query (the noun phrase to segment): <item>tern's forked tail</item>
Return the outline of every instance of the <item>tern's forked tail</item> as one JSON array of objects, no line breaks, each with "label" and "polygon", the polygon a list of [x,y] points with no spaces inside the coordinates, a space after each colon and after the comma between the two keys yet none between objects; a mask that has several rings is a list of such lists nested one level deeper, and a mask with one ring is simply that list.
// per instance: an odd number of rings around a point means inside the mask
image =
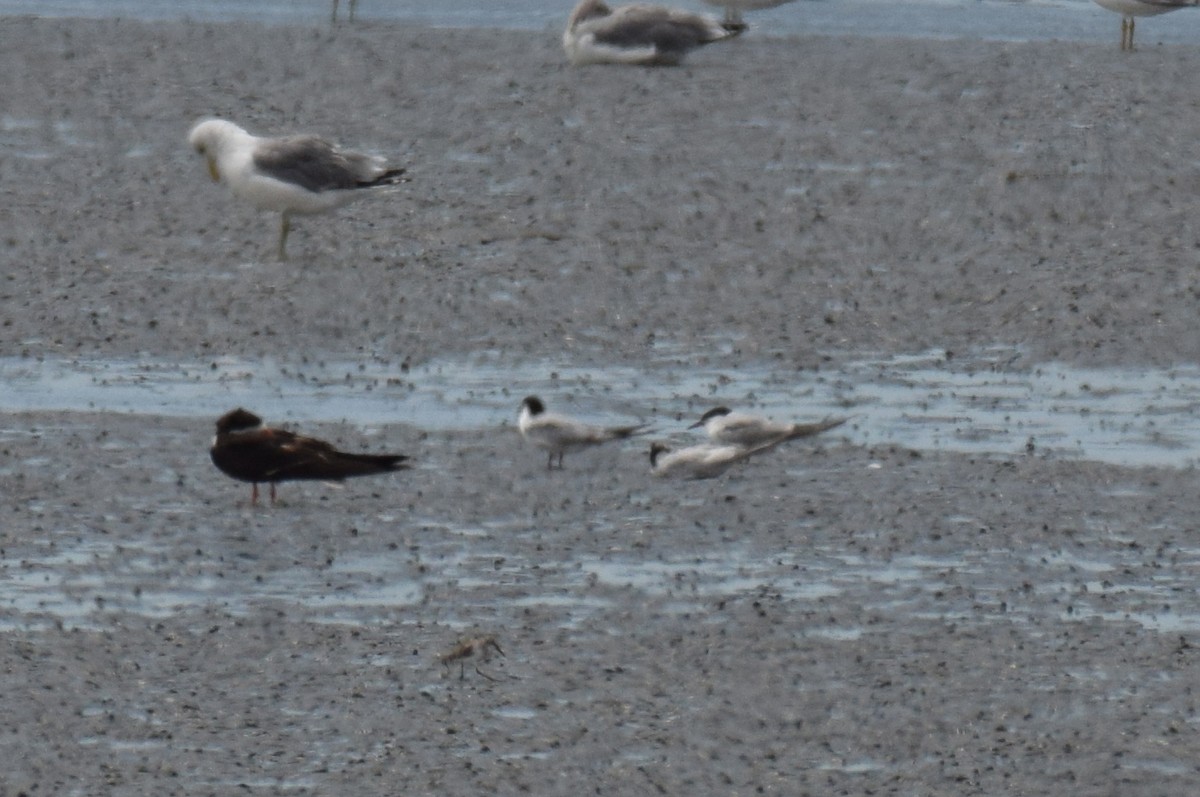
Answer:
[{"label": "tern's forked tail", "polygon": [[849,417],[828,419],[813,423],[807,424],[796,424],[791,432],[784,437],[784,440],[791,440],[815,435],[842,425],[848,421]]}]

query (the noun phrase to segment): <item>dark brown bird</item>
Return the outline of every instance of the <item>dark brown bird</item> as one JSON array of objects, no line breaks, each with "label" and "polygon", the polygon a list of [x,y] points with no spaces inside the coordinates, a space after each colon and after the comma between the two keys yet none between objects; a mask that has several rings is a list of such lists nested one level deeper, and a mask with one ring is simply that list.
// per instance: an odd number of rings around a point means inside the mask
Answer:
[{"label": "dark brown bird", "polygon": [[224,414],[216,423],[216,435],[210,453],[214,465],[229,477],[252,483],[252,503],[258,502],[258,483],[269,483],[272,504],[276,499],[276,484],[283,481],[298,480],[340,481],[352,477],[385,473],[408,468],[406,455],[353,454],[339,451],[327,442],[287,431],[263,426],[263,419],[241,407]]}]

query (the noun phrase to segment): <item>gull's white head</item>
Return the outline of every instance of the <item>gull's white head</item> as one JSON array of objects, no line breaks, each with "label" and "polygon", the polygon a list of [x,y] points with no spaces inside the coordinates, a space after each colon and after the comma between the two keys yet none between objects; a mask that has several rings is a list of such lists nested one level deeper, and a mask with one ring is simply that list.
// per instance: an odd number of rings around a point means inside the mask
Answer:
[{"label": "gull's white head", "polygon": [[567,26],[568,32],[580,23],[590,19],[609,16],[613,11],[601,0],[581,0],[573,10],[568,19]]},{"label": "gull's white head", "polygon": [[207,119],[195,125],[188,136],[189,145],[199,154],[206,158],[209,173],[214,182],[220,182],[221,176],[218,166],[219,154],[228,143],[239,137],[248,135],[243,129],[228,121],[216,119]]}]

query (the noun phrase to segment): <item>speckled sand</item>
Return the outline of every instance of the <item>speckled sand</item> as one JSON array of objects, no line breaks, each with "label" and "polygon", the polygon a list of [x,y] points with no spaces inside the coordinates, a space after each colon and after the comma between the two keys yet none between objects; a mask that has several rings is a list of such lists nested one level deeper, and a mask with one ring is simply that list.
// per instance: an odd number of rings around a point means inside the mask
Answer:
[{"label": "speckled sand", "polygon": [[[641,443],[574,456],[555,474],[507,428],[435,433],[412,426],[305,425],[345,447],[412,453],[418,470],[345,486],[284,485],[278,507],[247,507],[248,489],[219,475],[205,455],[213,419],[49,413],[6,416],[0,442],[0,672],[3,676],[0,795],[735,795],[1195,795],[1200,787],[1196,478],[1192,471],[1119,468],[1034,454],[980,457],[853,445],[837,435],[792,445],[712,483],[648,483]],[[805,380],[856,354],[1017,347],[1013,370],[1045,364],[1169,366],[1196,362],[1199,122],[1196,49],[1055,43],[1021,44],[747,36],[666,70],[565,67],[555,32],[450,31],[377,26],[314,29],[7,19],[0,26],[0,337],[6,355],[60,358],[383,358],[412,364],[487,350],[493,358],[645,366],[658,346],[731,373],[747,361]],[[310,130],[408,163],[413,181],[390,195],[295,224],[287,264],[272,259],[278,218],[234,204],[183,143],[195,119],[216,113],[262,134]],[[437,662],[463,636],[495,634],[507,655],[459,673]]]}]

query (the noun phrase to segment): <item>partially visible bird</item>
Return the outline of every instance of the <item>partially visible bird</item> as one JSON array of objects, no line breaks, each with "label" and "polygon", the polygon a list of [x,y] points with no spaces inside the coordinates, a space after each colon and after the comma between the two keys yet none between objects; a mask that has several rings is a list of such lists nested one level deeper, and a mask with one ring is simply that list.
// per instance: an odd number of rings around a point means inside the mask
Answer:
[{"label": "partially visible bird", "polygon": [[403,183],[404,168],[389,168],[381,157],[340,150],[321,138],[310,135],[269,138],[254,136],[231,122],[210,118],[197,124],[189,133],[189,143],[195,151],[206,158],[210,176],[217,182],[224,183],[234,195],[261,209],[281,212],[278,257],[286,261],[286,243],[293,214],[314,214],[328,211],[371,193],[361,190]]},{"label": "partially visible bird", "polygon": [[733,411],[724,406],[718,406],[704,413],[700,419],[688,428],[703,427],[713,443],[751,447],[774,443],[779,443],[803,437],[812,436],[844,424],[848,418],[827,419],[813,423],[778,422],[759,416]]},{"label": "partially visible bird", "polygon": [[264,426],[262,418],[242,408],[237,408],[220,417],[216,423],[216,434],[209,454],[216,468],[234,479],[252,483],[251,503],[258,503],[258,484],[269,483],[271,503],[276,502],[276,484],[283,481],[300,480],[340,481],[352,477],[380,474],[408,468],[406,455],[390,454],[357,454],[338,451],[328,442],[287,431]]},{"label": "partially visible bird", "polygon": [[755,454],[773,447],[774,443],[751,448],[735,445],[722,445],[702,444],[674,450],[659,442],[655,442],[651,445],[649,454],[652,474],[659,477],[673,477],[693,480],[714,478],[722,474],[736,463],[743,461]]},{"label": "partially visible bird", "polygon": [[708,4],[725,8],[723,24],[727,29],[733,29],[744,30],[747,26],[742,17],[742,11],[759,10],[779,6],[794,0],[705,0]]},{"label": "partially visible bird", "polygon": [[1121,28],[1121,50],[1134,50],[1134,43],[1135,17],[1140,16],[1154,16],[1187,7],[1192,7],[1200,5],[1200,0],[1094,0],[1098,5],[1122,15]]},{"label": "partially visible bird", "polygon": [[726,26],[714,18],[689,11],[642,4],[625,5],[611,8],[601,0],[581,0],[571,13],[562,40],[569,61],[575,65],[606,63],[646,65],[676,65],[693,48],[736,36],[741,28]]},{"label": "partially visible bird", "polygon": [[536,446],[548,452],[547,468],[551,469],[557,455],[559,469],[563,467],[563,457],[566,451],[580,450],[610,441],[623,439],[647,432],[647,424],[607,427],[590,425],[568,417],[547,412],[544,404],[537,396],[527,396],[522,402],[518,420],[518,427],[523,437]]},{"label": "partially visible bird", "polygon": [[[357,0],[349,0],[348,9],[349,22],[353,23],[357,4]],[[339,0],[333,0],[332,7],[332,13],[331,22],[336,23],[337,19],[339,4]]]}]

